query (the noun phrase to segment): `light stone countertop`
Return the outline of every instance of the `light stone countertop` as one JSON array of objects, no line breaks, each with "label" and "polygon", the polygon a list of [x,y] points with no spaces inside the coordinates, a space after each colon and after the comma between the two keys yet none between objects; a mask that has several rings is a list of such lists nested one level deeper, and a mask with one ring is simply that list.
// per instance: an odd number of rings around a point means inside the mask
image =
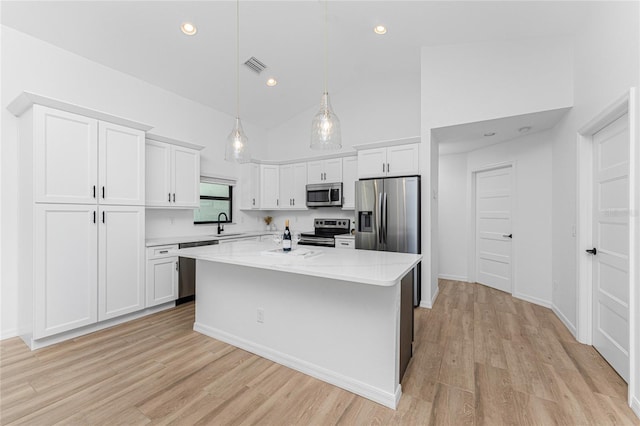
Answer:
[{"label": "light stone countertop", "polygon": [[[337,250],[333,248],[315,247],[305,246],[299,250],[310,250],[318,254],[310,257],[297,256],[293,252],[289,254],[275,255],[265,253],[278,247],[274,242],[239,241],[226,244],[183,249],[176,252],[180,256],[202,260],[291,273],[360,283],[379,286],[393,286],[422,260],[422,255],[414,254],[360,250]],[[294,251],[299,248],[294,247]]]}]

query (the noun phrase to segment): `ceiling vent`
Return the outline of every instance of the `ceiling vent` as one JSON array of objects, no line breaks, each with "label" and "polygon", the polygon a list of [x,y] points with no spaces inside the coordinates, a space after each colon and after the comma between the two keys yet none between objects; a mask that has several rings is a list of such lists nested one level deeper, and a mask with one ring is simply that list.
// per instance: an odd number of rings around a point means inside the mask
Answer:
[{"label": "ceiling vent", "polygon": [[246,61],[244,63],[247,67],[258,74],[260,74],[267,66],[262,62],[256,58],[255,57],[251,57]]}]

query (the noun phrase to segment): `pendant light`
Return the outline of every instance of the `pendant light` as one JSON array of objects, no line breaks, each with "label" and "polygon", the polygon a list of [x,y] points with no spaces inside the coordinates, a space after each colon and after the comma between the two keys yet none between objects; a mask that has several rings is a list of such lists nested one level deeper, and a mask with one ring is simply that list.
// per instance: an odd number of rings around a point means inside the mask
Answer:
[{"label": "pendant light", "polygon": [[225,154],[225,160],[243,163],[250,161],[250,155],[248,147],[248,139],[243,129],[239,115],[240,103],[240,76],[239,72],[240,56],[240,38],[239,0],[236,0],[236,75],[236,115],[234,127],[227,139]]},{"label": "pendant light", "polygon": [[312,124],[311,140],[310,147],[313,149],[337,149],[342,148],[340,122],[338,118],[332,110],[329,99],[328,88],[328,1],[325,0],[324,45],[325,49],[324,56],[324,91],[321,100],[320,109],[313,119]]}]

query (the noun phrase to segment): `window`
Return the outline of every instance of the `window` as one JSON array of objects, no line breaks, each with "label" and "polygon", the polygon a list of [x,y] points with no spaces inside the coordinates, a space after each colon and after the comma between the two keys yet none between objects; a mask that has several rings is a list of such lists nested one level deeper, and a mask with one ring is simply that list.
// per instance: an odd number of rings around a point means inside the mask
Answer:
[{"label": "window", "polygon": [[200,181],[200,207],[194,211],[194,224],[203,224],[218,223],[218,218],[221,213],[226,214],[226,220],[223,215],[220,219],[220,223],[232,223],[232,186],[227,184],[215,183],[204,181]]}]

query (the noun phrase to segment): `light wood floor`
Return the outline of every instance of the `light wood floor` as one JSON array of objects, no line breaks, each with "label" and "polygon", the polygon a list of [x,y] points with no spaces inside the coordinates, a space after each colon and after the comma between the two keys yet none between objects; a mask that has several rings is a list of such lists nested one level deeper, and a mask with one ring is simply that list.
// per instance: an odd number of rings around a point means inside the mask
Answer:
[{"label": "light wood floor", "polygon": [[64,424],[253,424],[408,424],[496,425],[501,424],[579,425],[640,424],[626,404],[627,386],[593,348],[577,343],[551,311],[480,285],[442,280],[438,300],[433,310],[417,309],[415,352],[402,385],[403,395],[396,412],[358,396],[192,331],[194,307],[190,304],[31,353],[18,338],[0,342],[0,423],[33,425]]}]

